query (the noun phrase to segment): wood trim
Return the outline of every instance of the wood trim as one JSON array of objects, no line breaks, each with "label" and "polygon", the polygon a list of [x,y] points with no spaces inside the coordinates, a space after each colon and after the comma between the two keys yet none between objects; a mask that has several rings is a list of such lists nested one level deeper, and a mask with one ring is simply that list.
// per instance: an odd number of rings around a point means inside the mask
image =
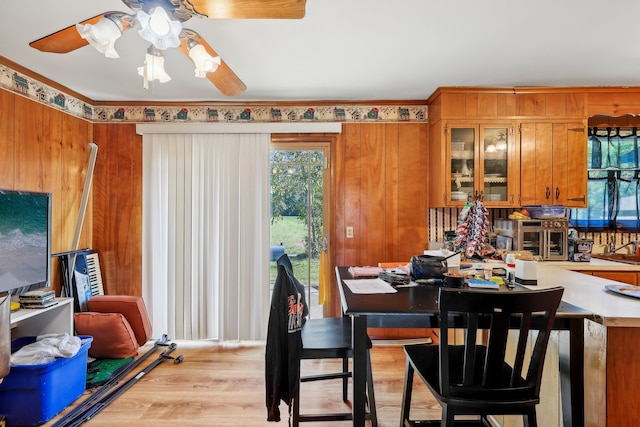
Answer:
[{"label": "wood trim", "polygon": [[640,86],[442,86],[437,88],[429,98],[428,103],[431,98],[436,96],[441,93],[469,93],[473,92],[480,93],[484,92],[499,93],[541,93],[562,92],[566,93],[585,92],[589,93],[628,92],[640,92]]},{"label": "wood trim", "polygon": [[[328,237],[328,259],[329,265],[326,269],[327,279],[330,284],[325,295],[325,303],[323,306],[323,317],[336,317],[341,315],[337,286],[336,277],[334,273],[335,261],[335,244],[333,240],[335,233],[335,212],[333,200],[335,199],[334,191],[335,187],[332,174],[332,153],[335,146],[336,134],[319,134],[315,135],[305,134],[290,135],[284,134],[272,135],[272,148],[279,149],[295,149],[312,150],[314,149],[323,150],[328,161],[328,167],[325,171],[324,176],[324,227],[325,233]],[[338,304],[334,303],[338,300]]]},{"label": "wood trim", "polygon": [[321,142],[325,142],[334,143],[336,138],[335,134],[302,134],[296,133],[298,134],[271,134],[271,139],[272,143],[276,144],[281,143],[298,143]]},{"label": "wood trim", "polygon": [[253,107],[274,106],[289,106],[291,107],[309,105],[318,106],[351,106],[372,105],[405,106],[427,106],[426,100],[417,99],[415,100],[370,100],[354,101],[332,100],[315,100],[293,101],[253,101],[247,102],[235,101],[231,102],[221,101],[213,101],[209,102],[199,101],[175,101],[175,102],[161,101],[90,101],[94,107],[101,106],[138,106],[147,107],[151,104],[154,106],[231,106]]},{"label": "wood trim", "polygon": [[588,122],[589,127],[640,127],[640,116],[632,114],[625,114],[619,116],[601,115],[597,115],[589,117]]}]

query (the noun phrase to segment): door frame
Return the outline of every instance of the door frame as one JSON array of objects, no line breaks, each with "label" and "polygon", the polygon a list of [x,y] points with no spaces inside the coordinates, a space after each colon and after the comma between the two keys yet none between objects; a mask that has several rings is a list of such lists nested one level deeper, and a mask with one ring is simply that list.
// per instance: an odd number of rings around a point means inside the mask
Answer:
[{"label": "door frame", "polygon": [[271,150],[323,150],[325,154],[325,163],[323,180],[324,182],[324,195],[323,224],[327,242],[328,267],[326,267],[327,283],[330,284],[323,307],[323,317],[333,317],[337,315],[334,308],[338,297],[334,284],[335,279],[332,273],[335,265],[335,259],[334,248],[332,238],[334,231],[335,206],[332,202],[334,198],[335,184],[333,180],[333,161],[332,150],[335,146],[336,136],[325,134],[271,134]]}]

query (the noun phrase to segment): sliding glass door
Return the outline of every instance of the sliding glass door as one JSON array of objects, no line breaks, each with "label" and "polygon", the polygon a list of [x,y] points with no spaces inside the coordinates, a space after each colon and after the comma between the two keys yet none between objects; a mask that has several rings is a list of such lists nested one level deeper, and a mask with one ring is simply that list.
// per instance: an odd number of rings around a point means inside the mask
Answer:
[{"label": "sliding glass door", "polygon": [[299,144],[281,143],[272,145],[271,156],[271,232],[270,243],[271,281],[273,285],[277,273],[275,260],[284,252],[288,255],[292,263],[295,275],[305,287],[307,301],[310,307],[310,314],[312,318],[322,317],[326,274],[327,235],[325,231],[325,207],[327,191],[324,185],[330,181],[324,177],[328,174],[328,144]]}]

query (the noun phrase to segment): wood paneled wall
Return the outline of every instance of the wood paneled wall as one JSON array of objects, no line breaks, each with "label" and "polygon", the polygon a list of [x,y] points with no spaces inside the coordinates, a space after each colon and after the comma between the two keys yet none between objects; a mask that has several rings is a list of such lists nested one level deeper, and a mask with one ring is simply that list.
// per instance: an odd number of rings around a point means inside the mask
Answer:
[{"label": "wood paneled wall", "polygon": [[[427,243],[427,185],[427,171],[425,165],[427,153],[427,124],[343,124],[343,133],[338,137],[334,154],[335,200],[335,260],[337,265],[375,265],[382,261],[406,261],[418,251],[422,251]],[[346,239],[346,226],[354,227],[354,238]]]},{"label": "wood paneled wall", "polygon": [[[412,255],[422,252],[427,246],[428,235],[427,220],[427,171],[424,165],[427,153],[427,124],[390,124],[343,124],[343,134],[338,135],[332,148],[332,184],[334,220],[332,236],[335,265],[374,265],[381,261],[408,261]],[[142,157],[141,137],[135,133],[135,125],[94,124],[95,141],[100,148],[94,179],[94,249],[100,253],[106,293],[141,294],[141,274]],[[337,292],[333,297],[334,304],[328,311],[338,315],[340,310]],[[354,226],[354,239],[346,239],[346,225]]]},{"label": "wood paneled wall", "polygon": [[142,137],[136,134],[136,124],[98,124],[93,126],[95,141],[99,147],[99,153],[95,169],[93,185],[94,213],[93,229],[94,233],[93,248],[99,253],[105,290],[106,294],[142,295]]},{"label": "wood paneled wall", "polygon": [[[99,147],[94,174],[91,197],[84,224],[80,247],[89,247],[99,252],[106,293],[140,295],[142,272],[142,142],[133,124],[92,124],[8,92],[0,90],[0,188],[51,191],[54,195],[53,240],[52,251],[59,252],[70,250],[82,194],[89,154],[88,142],[94,141]],[[383,261],[406,260],[426,247],[428,239],[426,193],[427,170],[424,166],[427,153],[427,124],[344,124],[344,133],[337,137],[332,158],[335,208],[334,243],[335,265],[368,265]],[[346,225],[354,226],[354,239],[345,239]],[[53,278],[59,291],[59,274],[56,269]],[[335,310],[339,312],[337,300]]]},{"label": "wood paneled wall", "polygon": [[[52,192],[52,239],[51,246],[52,254],[71,250],[73,242],[87,169],[90,151],[88,143],[92,141],[93,127],[91,123],[63,113],[7,91],[0,90],[0,188],[30,191]],[[93,239],[93,209],[91,199],[88,205],[79,244],[80,248],[90,247]],[[57,258],[52,258],[52,285],[59,293],[61,281]]]},{"label": "wood paneled wall", "polygon": [[[79,247],[91,247],[100,253],[106,292],[141,295],[142,260],[142,144],[133,124],[93,124],[4,90],[0,90],[0,188],[51,191],[53,195],[53,253],[69,250],[73,239],[89,155],[88,142],[95,141],[99,147],[92,192]],[[374,264],[380,261],[405,261],[428,245],[427,167],[428,136],[427,123],[345,123],[332,148],[332,189],[335,209],[333,235],[334,265]],[[457,93],[459,112],[446,114],[483,116],[509,114],[574,115],[584,108],[587,115],[640,113],[640,89],[610,88],[577,88],[574,94],[565,89],[543,95],[531,93],[515,102],[513,90],[462,96]],[[54,261],[53,284],[59,289],[58,264]],[[354,226],[354,239],[346,239],[346,226]],[[548,109],[549,100],[554,105],[566,105],[565,111]],[[441,114],[435,105],[429,112],[430,118]],[[340,312],[336,301],[335,313]]]},{"label": "wood paneled wall", "polygon": [[[343,124],[343,134],[338,135],[332,149],[332,188],[335,214],[332,240],[336,265],[374,265],[381,261],[408,261],[410,257],[426,248],[428,238],[427,217],[427,171],[424,166],[427,153],[427,124]],[[141,224],[142,202],[141,160],[142,156],[141,137],[135,134],[135,125],[102,125],[95,125],[95,139],[101,149],[96,167],[94,182],[94,247],[101,255],[106,291],[110,293],[141,294]],[[354,239],[346,239],[346,225],[354,226]],[[338,300],[334,294],[335,303],[330,311],[340,313]]]},{"label": "wood paneled wall", "polygon": [[[379,262],[409,261],[411,256],[422,252],[428,245],[427,184],[428,172],[426,166],[428,129],[426,124],[397,124],[343,124],[343,132],[338,136],[332,155],[332,162],[335,207],[333,245],[336,265],[375,265]],[[355,237],[346,239],[346,226],[353,227]],[[335,299],[334,315],[340,312],[339,301]]]}]

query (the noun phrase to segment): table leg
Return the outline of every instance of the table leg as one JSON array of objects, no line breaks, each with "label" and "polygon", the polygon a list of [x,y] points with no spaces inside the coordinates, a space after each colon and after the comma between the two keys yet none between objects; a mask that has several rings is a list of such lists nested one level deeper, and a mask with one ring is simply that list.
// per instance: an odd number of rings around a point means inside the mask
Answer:
[{"label": "table leg", "polygon": [[362,427],[366,426],[365,425],[366,380],[367,338],[367,321],[366,316],[354,316],[352,319],[352,337],[353,359],[353,426]]},{"label": "table leg", "polygon": [[563,425],[567,427],[584,427],[584,322],[581,317],[580,319],[571,319],[568,335],[569,335],[567,344],[566,333],[560,332],[559,346],[560,358],[560,370],[562,409],[563,413]]}]

